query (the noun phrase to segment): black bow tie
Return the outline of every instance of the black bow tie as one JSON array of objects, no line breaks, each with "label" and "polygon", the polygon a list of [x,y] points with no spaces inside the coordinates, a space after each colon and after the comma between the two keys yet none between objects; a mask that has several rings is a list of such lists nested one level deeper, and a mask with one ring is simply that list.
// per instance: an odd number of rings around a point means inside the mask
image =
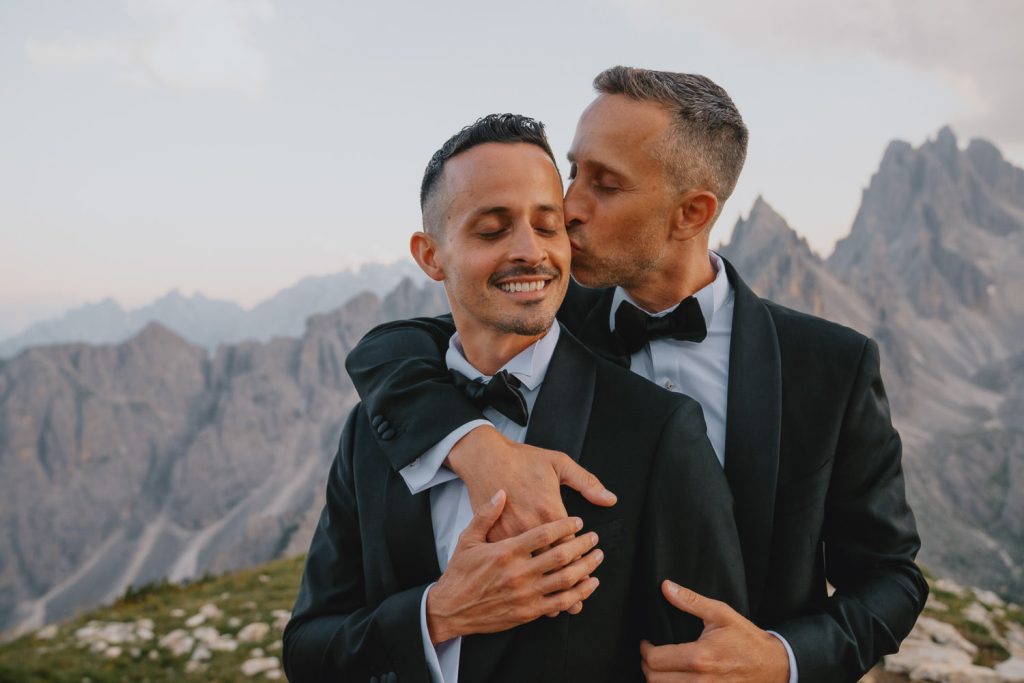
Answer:
[{"label": "black bow tie", "polygon": [[520,380],[503,369],[493,376],[490,381],[486,383],[479,380],[470,380],[460,373],[452,371],[453,380],[456,386],[463,390],[473,403],[480,408],[491,407],[521,426],[527,425],[529,415],[526,402],[519,388],[521,384]]},{"label": "black bow tie", "polygon": [[707,337],[706,324],[698,301],[691,295],[684,300],[669,314],[659,317],[649,315],[627,301],[622,301],[615,312],[615,335],[626,354],[635,353],[651,340],[667,337],[682,341],[701,342]]}]

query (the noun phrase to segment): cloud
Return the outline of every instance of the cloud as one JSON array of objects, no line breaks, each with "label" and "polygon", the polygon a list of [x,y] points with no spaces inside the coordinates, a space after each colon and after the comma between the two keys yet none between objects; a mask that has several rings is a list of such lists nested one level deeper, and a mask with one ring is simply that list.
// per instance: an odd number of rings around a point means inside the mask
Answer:
[{"label": "cloud", "polygon": [[142,20],[139,24],[151,28],[131,37],[117,39],[74,36],[53,41],[30,41],[27,46],[28,59],[42,67],[71,69],[92,66],[107,68],[119,79],[139,84],[183,90],[227,90],[253,95],[262,92],[267,78],[267,59],[254,43],[252,33],[256,24],[269,22],[274,16],[269,0],[125,0],[122,6],[124,12]]},{"label": "cloud", "polygon": [[1024,62],[1024,42],[1020,38],[1020,27],[1024,25],[1024,3],[1017,0],[858,0],[854,2],[822,2],[818,0],[780,0],[765,2],[682,0],[670,4],[662,0],[647,0],[648,8],[670,12],[676,20],[698,21],[743,46],[779,54],[796,54],[822,58],[869,55],[938,77],[958,92],[964,105],[958,121],[954,122],[966,129],[983,131],[1008,143],[1024,141],[1024,89],[1020,85],[1020,67]]}]

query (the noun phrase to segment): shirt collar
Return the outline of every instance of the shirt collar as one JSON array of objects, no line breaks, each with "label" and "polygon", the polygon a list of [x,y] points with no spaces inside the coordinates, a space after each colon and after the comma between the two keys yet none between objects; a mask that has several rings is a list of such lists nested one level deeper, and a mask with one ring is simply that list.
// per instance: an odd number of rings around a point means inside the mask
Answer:
[{"label": "shirt collar", "polygon": [[[730,290],[730,286],[722,259],[716,252],[708,250],[709,260],[716,274],[713,281],[693,294],[699,304],[707,328],[710,329],[714,315],[727,300]],[[659,312],[651,313],[635,302],[621,286],[616,286],[609,314],[609,329],[614,332],[615,328],[615,314],[621,301],[627,301],[635,307],[656,317],[661,317],[668,314],[677,308],[679,303]]]},{"label": "shirt collar", "polygon": [[[555,321],[544,336],[511,359],[501,368],[518,378],[528,390],[534,390],[543,382],[560,335],[560,325]],[[477,370],[465,357],[459,336],[457,332],[451,337],[446,355],[446,362],[449,369],[458,372],[470,379],[489,381],[491,377]]]}]

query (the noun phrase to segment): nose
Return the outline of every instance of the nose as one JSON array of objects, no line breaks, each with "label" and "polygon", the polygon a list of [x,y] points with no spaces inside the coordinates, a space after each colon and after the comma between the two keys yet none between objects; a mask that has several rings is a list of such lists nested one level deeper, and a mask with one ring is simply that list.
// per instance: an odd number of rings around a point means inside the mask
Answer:
[{"label": "nose", "polygon": [[509,260],[534,265],[542,262],[547,255],[540,237],[529,223],[524,223],[516,226],[514,236],[510,247]]},{"label": "nose", "polygon": [[583,191],[574,180],[567,186],[564,202],[564,216],[566,226],[570,228],[581,226],[589,219],[589,208]]}]

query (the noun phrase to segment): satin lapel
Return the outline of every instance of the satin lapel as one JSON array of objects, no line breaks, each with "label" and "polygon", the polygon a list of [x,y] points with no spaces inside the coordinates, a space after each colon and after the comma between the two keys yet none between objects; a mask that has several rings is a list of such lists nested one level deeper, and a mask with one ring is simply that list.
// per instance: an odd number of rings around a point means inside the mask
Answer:
[{"label": "satin lapel", "polygon": [[729,367],[725,470],[734,498],[734,509],[744,558],[751,612],[756,615],[767,578],[772,532],[780,443],[782,411],[781,361],[776,329],[766,306],[742,281],[731,264],[725,261],[726,272],[735,292]]},{"label": "satin lapel", "polygon": [[395,591],[429,583],[437,580],[441,573],[437,559],[429,500],[429,493],[425,491],[415,495],[411,494],[401,477],[388,466],[384,489],[385,531],[394,577],[397,583]]},{"label": "satin lapel", "polygon": [[[525,442],[535,446],[564,452],[578,462],[589,422],[595,384],[596,371],[593,357],[563,326],[553,356],[530,418]],[[492,678],[514,636],[529,638],[545,650],[563,651],[568,637],[569,616],[563,615],[555,619],[542,618],[528,625],[529,633],[518,633],[514,630],[491,634],[469,636],[463,640],[460,658],[460,679],[470,681],[484,681]]]},{"label": "satin lapel", "polygon": [[630,368],[630,357],[619,349],[618,343],[609,326],[610,307],[614,293],[614,288],[607,288],[595,304],[583,318],[580,328],[577,332],[579,340],[588,348],[597,355],[626,368]]}]

